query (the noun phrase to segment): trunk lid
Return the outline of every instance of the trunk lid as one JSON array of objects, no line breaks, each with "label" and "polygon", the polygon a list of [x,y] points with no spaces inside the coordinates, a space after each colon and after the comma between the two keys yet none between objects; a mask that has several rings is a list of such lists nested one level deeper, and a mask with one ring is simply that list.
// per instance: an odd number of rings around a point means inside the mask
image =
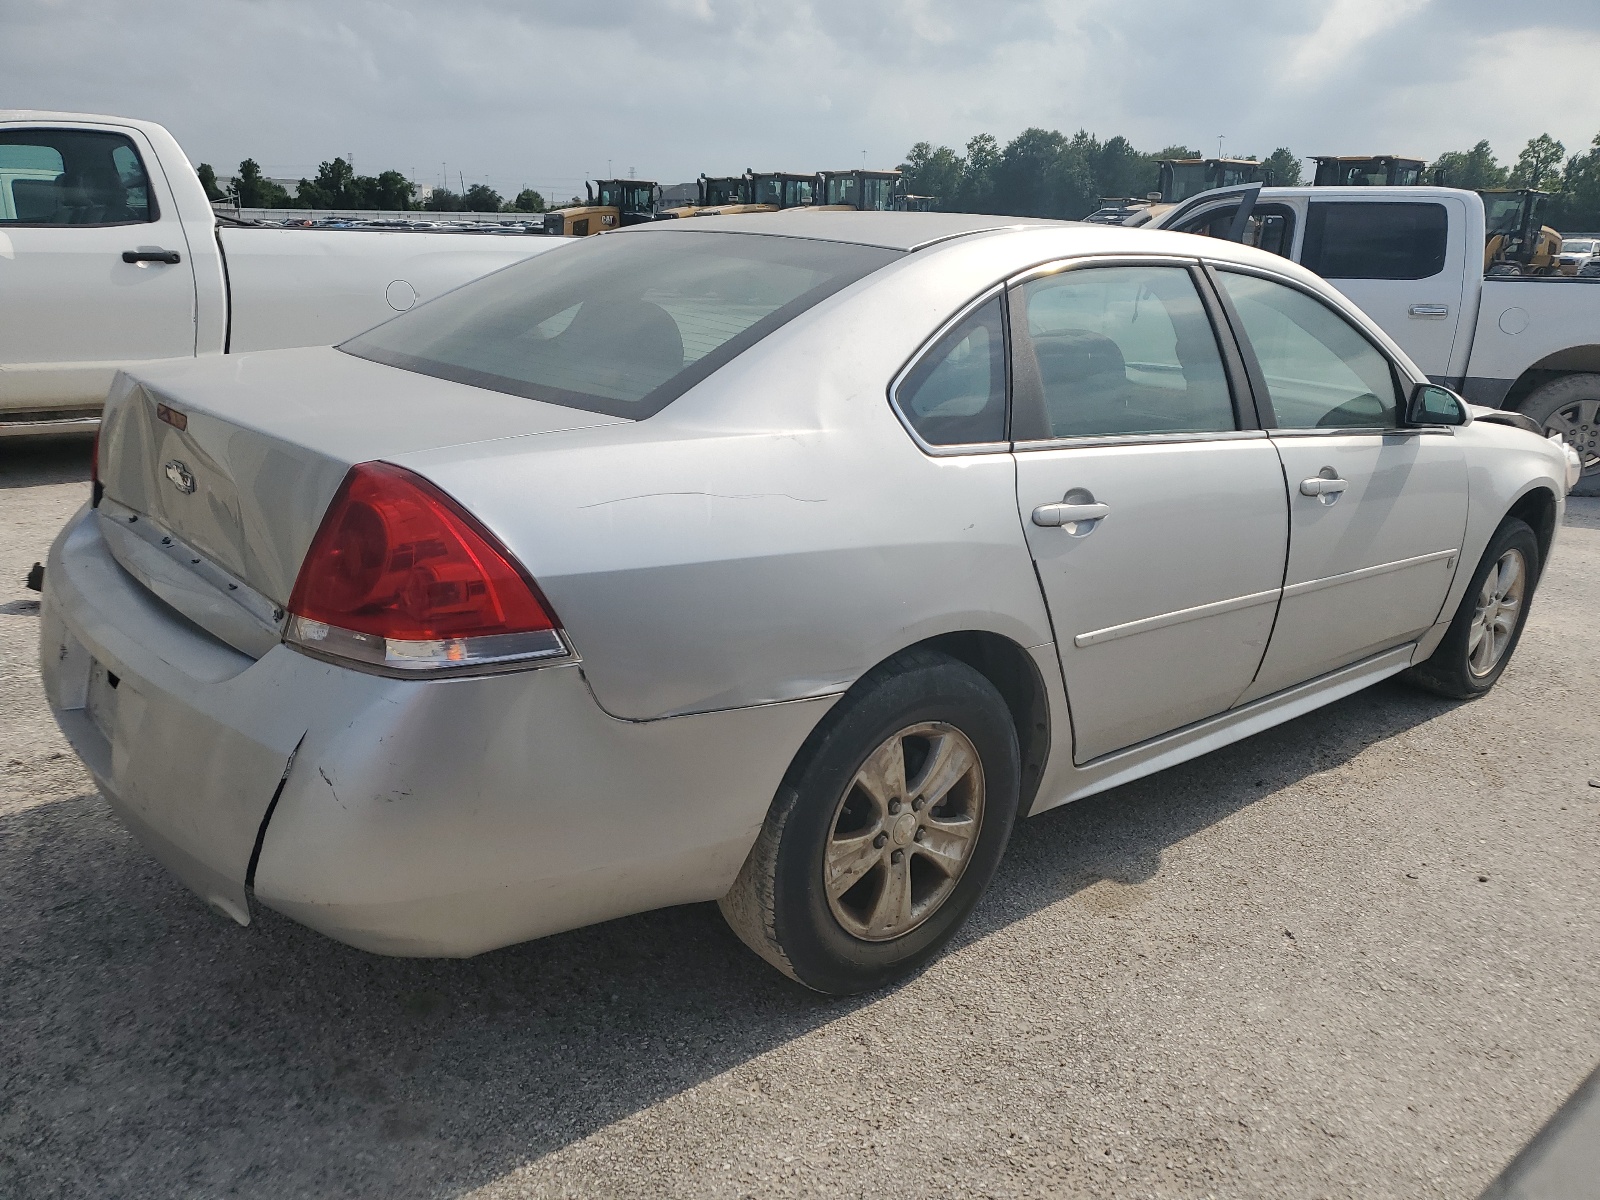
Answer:
[{"label": "trunk lid", "polygon": [[107,401],[99,451],[100,478],[107,498],[152,522],[190,551],[278,605],[285,605],[306,550],[337,487],[351,464],[473,442],[616,424],[619,419],[426,377],[321,347],[146,366],[134,376],[119,375]]}]

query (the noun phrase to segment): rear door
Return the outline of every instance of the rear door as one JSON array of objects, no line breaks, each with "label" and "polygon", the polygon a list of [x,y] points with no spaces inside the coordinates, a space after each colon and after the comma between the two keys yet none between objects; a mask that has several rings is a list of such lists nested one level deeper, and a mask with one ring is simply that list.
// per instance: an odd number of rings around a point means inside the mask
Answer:
[{"label": "rear door", "polygon": [[1351,199],[1309,201],[1300,259],[1303,265],[1329,281],[1385,330],[1432,380],[1447,383],[1464,372],[1466,344],[1456,353],[1469,266],[1464,238],[1450,233],[1465,228],[1465,201],[1447,196],[1419,202]]},{"label": "rear door", "polygon": [[194,274],[189,248],[171,196],[149,143],[138,130],[82,126],[33,127],[0,125],[0,167],[8,193],[0,210],[0,400],[9,410],[98,407],[118,366],[134,361],[194,355],[196,343]]},{"label": "rear door", "polygon": [[1019,512],[1052,620],[1071,712],[1075,761],[1084,762],[1228,709],[1250,685],[1267,645],[1282,582],[1287,538],[1286,498],[1279,457],[1244,405],[1234,403],[1238,374],[1228,369],[1201,278],[1183,261],[1146,260],[1045,270],[1013,284],[1008,293],[1014,381],[1012,420]]},{"label": "rear door", "polygon": [[1353,323],[1320,298],[1287,283],[1238,269],[1218,269],[1215,276],[1244,339],[1256,388],[1288,484],[1289,546],[1282,600],[1269,649],[1244,700],[1264,696],[1412,640],[1436,622],[1457,566],[1466,521],[1467,481],[1464,454],[1449,428],[1407,429],[1400,426],[1402,378],[1386,355]]}]

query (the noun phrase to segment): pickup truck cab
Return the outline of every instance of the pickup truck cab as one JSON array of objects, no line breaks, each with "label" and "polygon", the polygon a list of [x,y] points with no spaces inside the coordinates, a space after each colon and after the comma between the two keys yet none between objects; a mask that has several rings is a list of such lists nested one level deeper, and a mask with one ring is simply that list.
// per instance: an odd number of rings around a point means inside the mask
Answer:
[{"label": "pickup truck cab", "polygon": [[1360,187],[1275,188],[1247,185],[1206,192],[1160,215],[1136,209],[1119,222],[1245,241],[1300,263],[1324,278],[1374,319],[1433,381],[1456,390],[1474,404],[1520,411],[1576,448],[1585,466],[1576,494],[1600,495],[1600,278],[1563,276],[1483,276],[1485,221],[1482,199],[1473,191],[1433,187]]},{"label": "pickup truck cab", "polygon": [[542,236],[269,228],[229,222],[215,214],[193,169],[172,135],[159,124],[116,117],[0,109],[0,436],[94,428],[111,380],[119,368],[152,360],[332,344],[463,283],[562,243]]}]

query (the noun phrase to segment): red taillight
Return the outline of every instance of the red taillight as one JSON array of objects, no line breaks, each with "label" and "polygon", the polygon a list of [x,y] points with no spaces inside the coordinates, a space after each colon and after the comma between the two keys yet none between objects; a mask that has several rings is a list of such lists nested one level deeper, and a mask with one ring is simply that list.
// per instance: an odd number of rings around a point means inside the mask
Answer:
[{"label": "red taillight", "polygon": [[426,670],[566,655],[567,649],[552,613],[524,569],[496,538],[445,493],[412,472],[390,464],[374,462],[353,466],[342,482],[310,546],[291,593],[286,639],[304,648],[403,670]]}]

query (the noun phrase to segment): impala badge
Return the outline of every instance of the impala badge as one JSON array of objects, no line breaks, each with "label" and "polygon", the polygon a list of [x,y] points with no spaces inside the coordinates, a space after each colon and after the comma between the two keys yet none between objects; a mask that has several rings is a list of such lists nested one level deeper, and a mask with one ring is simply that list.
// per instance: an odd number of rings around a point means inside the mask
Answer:
[{"label": "impala badge", "polygon": [[196,490],[196,484],[195,477],[183,462],[176,460],[168,460],[164,466],[164,473],[169,482],[182,493],[186,495],[191,494]]}]

